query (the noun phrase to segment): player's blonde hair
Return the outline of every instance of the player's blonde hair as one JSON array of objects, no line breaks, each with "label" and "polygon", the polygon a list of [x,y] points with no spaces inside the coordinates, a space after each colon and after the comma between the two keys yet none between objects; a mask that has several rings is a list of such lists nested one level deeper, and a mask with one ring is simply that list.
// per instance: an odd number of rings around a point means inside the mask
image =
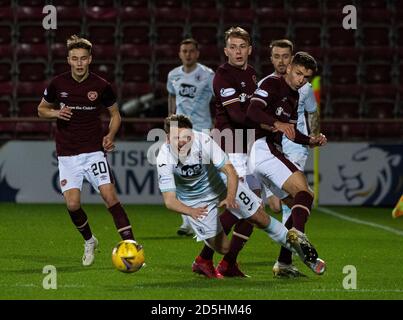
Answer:
[{"label": "player's blonde hair", "polygon": [[240,38],[241,39],[245,41],[250,45],[251,43],[251,39],[249,33],[244,29],[240,27],[230,27],[225,33],[225,38],[224,36],[225,44],[226,47],[227,43],[227,42],[230,37]]},{"label": "player's blonde hair", "polygon": [[82,38],[76,35],[72,35],[68,40],[67,38],[67,47],[68,51],[72,50],[73,49],[78,49],[80,48],[88,50],[88,51],[91,55],[92,44],[90,41],[84,38]]}]

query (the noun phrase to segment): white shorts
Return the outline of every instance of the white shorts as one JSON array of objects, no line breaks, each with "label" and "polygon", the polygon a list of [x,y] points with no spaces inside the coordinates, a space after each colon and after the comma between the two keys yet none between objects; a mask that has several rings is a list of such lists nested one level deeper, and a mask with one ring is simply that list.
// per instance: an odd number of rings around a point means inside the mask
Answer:
[{"label": "white shorts", "polygon": [[60,186],[63,193],[70,189],[76,188],[81,191],[84,178],[90,183],[97,192],[99,192],[99,186],[110,183],[113,181],[105,154],[99,150],[98,152],[86,153],[73,156],[62,156],[58,157],[59,176]]},{"label": "white shorts", "polygon": [[255,141],[252,147],[248,163],[249,170],[259,179],[263,186],[263,190],[267,198],[267,194],[270,191],[276,196],[282,199],[286,198],[288,195],[282,188],[283,185],[288,178],[295,172],[300,169],[289,160],[272,144],[268,145],[265,137]]},{"label": "white shorts", "polygon": [[235,169],[239,177],[244,179],[248,185],[251,190],[259,190],[261,189],[261,185],[258,179],[249,171],[248,164],[248,155],[243,153],[231,153],[229,154],[228,154],[230,162],[231,162]]},{"label": "white shorts", "polygon": [[[214,237],[222,231],[222,226],[219,217],[218,206],[219,202],[215,201],[209,204],[201,202],[192,207],[200,207],[208,205],[208,215],[196,220],[189,216],[189,221],[192,227],[195,232],[197,241],[202,241]],[[260,198],[253,193],[243,182],[239,182],[237,191],[236,200],[239,205],[239,209],[229,209],[234,215],[240,219],[247,219],[255,214],[262,202]]]},{"label": "white shorts", "polygon": [[[300,153],[294,153],[289,155],[285,155],[287,159],[288,159],[294,163],[299,170],[304,171],[305,166],[308,156],[308,155]],[[264,198],[267,199],[273,195],[274,194],[269,188],[264,185],[263,184],[263,188]],[[282,194],[283,197],[279,199],[283,199],[289,195],[284,191],[278,188],[274,185],[270,187],[273,189],[279,189],[275,191],[278,194]]]}]

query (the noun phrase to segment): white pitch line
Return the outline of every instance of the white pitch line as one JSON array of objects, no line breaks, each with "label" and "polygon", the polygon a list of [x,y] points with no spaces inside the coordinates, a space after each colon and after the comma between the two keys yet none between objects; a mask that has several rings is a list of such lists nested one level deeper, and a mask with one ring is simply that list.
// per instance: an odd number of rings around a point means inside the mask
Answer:
[{"label": "white pitch line", "polygon": [[353,218],[346,215],[341,214],[329,209],[321,207],[318,207],[317,210],[329,215],[351,222],[376,228],[381,229],[388,232],[393,233],[400,236],[403,236],[403,231],[389,227],[379,224],[363,220],[357,218]]}]

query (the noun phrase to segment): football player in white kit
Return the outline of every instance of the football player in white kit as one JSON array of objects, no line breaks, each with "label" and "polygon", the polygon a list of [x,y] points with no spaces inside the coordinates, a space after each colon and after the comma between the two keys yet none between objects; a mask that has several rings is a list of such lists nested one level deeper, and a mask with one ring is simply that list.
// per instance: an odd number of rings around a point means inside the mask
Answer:
[{"label": "football player in white kit", "polygon": [[[302,261],[315,259],[317,253],[304,234],[293,228],[289,230],[277,220],[267,215],[261,205],[261,200],[247,186],[240,182],[236,173],[226,154],[210,136],[193,130],[191,121],[184,115],[173,115],[165,119],[165,130],[168,136],[166,143],[161,146],[157,159],[157,165],[159,180],[159,187],[162,193],[166,207],[171,210],[188,215],[198,241],[203,241],[214,250],[222,254],[227,253],[231,243],[222,229],[219,217],[218,208],[224,206],[240,219],[246,219],[267,233],[274,241],[298,254]],[[211,260],[210,265],[200,265],[199,273],[211,278],[223,278],[221,274],[217,273]],[[226,180],[219,174],[225,174]]]},{"label": "football player in white kit", "polygon": [[[180,43],[179,56],[183,64],[175,68],[169,72],[167,80],[167,90],[169,94],[168,99],[168,115],[175,114],[182,114],[188,116],[192,122],[196,131],[209,130],[212,128],[212,122],[210,108],[210,103],[213,93],[212,85],[214,74],[213,70],[204,65],[197,62],[200,54],[197,41],[191,38],[187,38]],[[178,235],[192,235],[193,233],[187,215],[182,215],[182,223],[177,232]]]}]

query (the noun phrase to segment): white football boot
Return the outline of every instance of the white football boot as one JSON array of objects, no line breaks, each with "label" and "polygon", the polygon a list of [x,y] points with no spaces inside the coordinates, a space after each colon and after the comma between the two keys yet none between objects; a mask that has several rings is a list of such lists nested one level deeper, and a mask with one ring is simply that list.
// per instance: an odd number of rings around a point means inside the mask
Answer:
[{"label": "white football boot", "polygon": [[85,241],[84,248],[84,253],[82,258],[82,262],[83,266],[89,266],[93,264],[95,257],[95,250],[96,250],[98,246],[98,242],[97,238],[93,235],[91,240]]}]

